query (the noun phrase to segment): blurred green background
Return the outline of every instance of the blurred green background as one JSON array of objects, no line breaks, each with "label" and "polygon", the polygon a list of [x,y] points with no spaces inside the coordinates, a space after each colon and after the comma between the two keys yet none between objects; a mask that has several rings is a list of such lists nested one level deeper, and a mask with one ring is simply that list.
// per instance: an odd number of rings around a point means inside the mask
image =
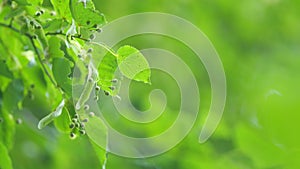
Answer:
[{"label": "blurred green background", "polygon": [[[108,22],[123,16],[139,12],[161,12],[173,14],[188,20],[200,28],[208,37],[214,45],[223,63],[227,79],[227,100],[223,118],[214,135],[204,144],[198,144],[198,137],[207,113],[210,102],[210,86],[208,77],[204,67],[200,63],[195,63],[196,56],[185,46],[174,40],[157,36],[140,36],[127,39],[120,43],[129,44],[139,49],[154,47],[170,50],[182,58],[190,67],[197,78],[201,95],[200,114],[192,131],[181,143],[171,150],[161,155],[145,159],[129,159],[110,154],[108,156],[107,169],[123,168],[128,169],[268,169],[300,169],[300,123],[299,88],[300,80],[299,76],[300,70],[300,1],[294,0],[243,0],[239,1],[217,0],[176,0],[172,1],[160,0],[143,1],[137,0],[128,0],[124,1],[114,0],[98,0],[94,2],[98,9],[106,15]],[[38,131],[35,124],[25,124],[18,128],[15,146],[11,154],[16,169],[54,168],[58,169],[101,168],[90,145],[85,137],[70,141],[67,135],[61,135],[53,128],[49,127],[42,131]],[[160,88],[165,91],[168,99],[168,113],[150,126],[140,126],[129,122],[123,119],[103,101],[105,112],[105,116],[115,128],[124,133],[131,135],[154,135],[160,133],[170,126],[178,114],[180,100],[178,90],[173,79],[160,72],[152,71],[152,78],[153,85],[149,87],[138,83],[132,83],[130,96],[134,105],[139,109],[144,110],[149,107],[148,95],[151,89]],[[49,107],[42,99],[26,104],[33,104],[40,117],[48,113]],[[31,113],[24,111],[25,116]]]}]

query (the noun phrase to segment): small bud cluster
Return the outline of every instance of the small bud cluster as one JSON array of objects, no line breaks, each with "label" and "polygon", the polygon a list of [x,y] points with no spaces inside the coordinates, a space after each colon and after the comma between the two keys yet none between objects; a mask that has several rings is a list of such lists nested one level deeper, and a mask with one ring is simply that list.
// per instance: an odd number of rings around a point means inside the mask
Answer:
[{"label": "small bud cluster", "polygon": [[81,135],[85,135],[86,131],[85,130],[85,124],[88,120],[86,119],[80,120],[79,115],[76,113],[72,119],[71,123],[70,123],[69,127],[71,130],[70,134],[70,138],[72,139],[76,138],[77,135],[75,134],[79,133]]}]

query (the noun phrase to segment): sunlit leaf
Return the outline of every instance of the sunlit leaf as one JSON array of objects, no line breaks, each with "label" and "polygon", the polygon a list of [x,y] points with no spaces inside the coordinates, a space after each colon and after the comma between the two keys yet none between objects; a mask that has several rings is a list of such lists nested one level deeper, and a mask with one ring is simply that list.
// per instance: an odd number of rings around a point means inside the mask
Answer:
[{"label": "sunlit leaf", "polygon": [[78,25],[81,26],[90,28],[94,26],[95,25],[101,25],[105,23],[106,22],[103,14],[96,10],[92,1],[88,1],[85,3],[84,3],[81,1],[75,0],[71,0],[70,3],[71,12],[73,17]]},{"label": "sunlit leaf", "polygon": [[9,157],[9,153],[6,147],[0,142],[0,158],[1,156],[0,161],[0,169],[13,169],[12,164],[11,158]]},{"label": "sunlit leaf", "polygon": [[51,0],[51,2],[55,10],[58,12],[59,16],[65,19],[67,19],[70,23],[71,21],[71,14],[69,6],[70,0]]},{"label": "sunlit leaf", "polygon": [[123,75],[130,79],[132,79],[136,81],[140,81],[146,83],[150,83],[150,77],[151,73],[148,62],[145,58],[138,50],[133,47],[129,46],[125,45],[127,46],[120,47],[117,52],[118,54],[118,59],[117,57],[119,68]]}]

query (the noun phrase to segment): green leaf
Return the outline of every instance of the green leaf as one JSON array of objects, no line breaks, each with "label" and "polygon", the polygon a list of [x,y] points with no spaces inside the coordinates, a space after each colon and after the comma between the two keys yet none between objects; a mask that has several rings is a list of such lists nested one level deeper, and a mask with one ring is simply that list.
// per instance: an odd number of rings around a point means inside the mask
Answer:
[{"label": "green leaf", "polygon": [[41,129],[48,125],[50,123],[56,118],[60,116],[62,113],[63,108],[65,104],[65,102],[63,99],[62,101],[55,110],[55,111],[51,113],[39,121],[38,126],[39,129]]},{"label": "green leaf", "polygon": [[90,28],[94,26],[95,25],[102,25],[106,22],[103,14],[96,10],[92,1],[89,1],[85,3],[81,1],[75,0],[71,0],[70,3],[71,12],[73,17],[78,25],[79,26],[87,27]]},{"label": "green leaf", "polygon": [[151,73],[148,62],[145,58],[136,48],[127,45],[118,49],[117,54],[118,52],[118,57],[117,59],[120,71],[121,71],[123,75],[130,79],[132,79],[136,81],[140,81],[146,83],[150,83],[150,77]]},{"label": "green leaf", "polygon": [[[86,130],[86,132],[93,146],[99,160],[102,165],[105,165],[106,161],[106,156],[107,138],[107,128],[102,120],[98,117],[93,117],[91,118],[90,118],[88,123],[87,123],[85,128]],[[103,148],[104,147],[106,148]]]},{"label": "green leaf", "polygon": [[14,79],[8,86],[4,92],[3,95],[3,105],[5,109],[10,111],[15,110],[17,109],[20,102],[23,98],[24,92],[24,85],[22,80],[20,79]]},{"label": "green leaf", "polygon": [[62,52],[60,48],[61,47],[61,43],[60,45],[61,40],[58,38],[54,36],[50,38],[49,37],[48,44],[49,42],[49,47],[48,51],[50,59],[51,58],[63,58],[64,56],[63,50]]},{"label": "green leaf", "polygon": [[62,112],[60,116],[54,119],[54,124],[55,126],[60,132],[65,133],[69,133],[70,131],[69,124],[70,126],[71,119],[68,111],[67,108],[63,108]]},{"label": "green leaf", "polygon": [[21,7],[14,9],[8,12],[5,17],[4,19],[7,20],[11,18],[15,17],[22,14],[25,10],[25,8],[24,7]]},{"label": "green leaf", "polygon": [[44,0],[30,0],[30,3],[33,5],[42,5],[43,1]]},{"label": "green leaf", "polygon": [[9,154],[7,149],[0,141],[0,158],[1,156],[0,161],[0,169],[13,169],[12,164],[12,162],[9,156]]},{"label": "green leaf", "polygon": [[65,19],[69,21],[70,23],[72,19],[72,18],[69,6],[70,0],[51,0],[51,2],[55,10],[56,11],[57,11],[60,17]]},{"label": "green leaf", "polygon": [[94,150],[96,154],[97,158],[102,166],[103,169],[105,169],[106,164],[107,160],[107,151],[105,150],[101,147],[97,145],[94,141],[90,140],[90,144],[91,143]]},{"label": "green leaf", "polygon": [[2,108],[1,110],[0,108],[0,118],[2,118],[2,122],[0,124],[0,143],[2,142],[7,148],[9,151],[13,146],[15,131],[15,122],[13,117],[6,109]]},{"label": "green leaf", "polygon": [[13,74],[12,73],[9,69],[7,65],[4,61],[0,61],[0,75],[4,76],[11,79],[13,78]]},{"label": "green leaf", "polygon": [[33,32],[37,35],[38,39],[44,50],[47,50],[48,44],[48,42],[46,38],[44,30],[43,30],[41,25],[40,24],[38,25],[42,28],[38,29],[35,29],[35,32]]},{"label": "green leaf", "polygon": [[42,24],[44,29],[44,31],[51,32],[55,32],[63,29],[67,27],[68,25],[69,24],[65,21],[61,19],[54,19],[49,21],[48,21]]},{"label": "green leaf", "polygon": [[[54,58],[53,61],[52,71],[55,79],[58,85],[70,96],[71,96],[72,92],[72,82],[69,76],[71,73],[71,68],[70,61],[69,61],[65,58]],[[61,51],[60,52],[56,54],[59,55]]]},{"label": "green leaf", "polygon": [[110,95],[115,95],[117,94],[117,90],[111,90],[112,82],[112,81],[115,77],[115,72],[117,69],[118,65],[116,56],[109,52],[104,56],[104,57],[100,63],[100,64],[98,68],[99,75],[99,79],[98,83],[104,91],[106,91],[110,93]]},{"label": "green leaf", "polygon": [[19,4],[17,5],[27,6],[25,5],[29,5],[31,4],[26,1],[28,0],[13,0]]}]

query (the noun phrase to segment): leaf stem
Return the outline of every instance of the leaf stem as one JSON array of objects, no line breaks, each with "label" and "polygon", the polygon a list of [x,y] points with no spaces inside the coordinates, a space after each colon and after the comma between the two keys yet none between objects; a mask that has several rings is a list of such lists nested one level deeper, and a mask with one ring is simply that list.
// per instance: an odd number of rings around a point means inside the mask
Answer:
[{"label": "leaf stem", "polygon": [[[53,35],[60,35],[67,36],[67,34],[60,32],[49,32],[45,33],[46,36]],[[89,39],[83,38],[79,36],[81,35],[72,35],[69,37],[79,39],[85,41],[89,41]]]}]

